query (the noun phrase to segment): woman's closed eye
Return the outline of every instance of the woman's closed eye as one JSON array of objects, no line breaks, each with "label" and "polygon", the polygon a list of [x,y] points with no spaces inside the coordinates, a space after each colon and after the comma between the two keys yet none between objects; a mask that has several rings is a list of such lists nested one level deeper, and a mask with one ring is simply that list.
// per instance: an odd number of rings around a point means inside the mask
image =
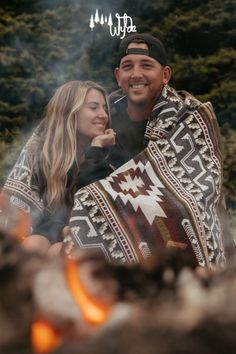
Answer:
[{"label": "woman's closed eye", "polygon": [[96,104],[92,104],[88,105],[88,107],[89,108],[94,111],[98,108],[98,105]]}]

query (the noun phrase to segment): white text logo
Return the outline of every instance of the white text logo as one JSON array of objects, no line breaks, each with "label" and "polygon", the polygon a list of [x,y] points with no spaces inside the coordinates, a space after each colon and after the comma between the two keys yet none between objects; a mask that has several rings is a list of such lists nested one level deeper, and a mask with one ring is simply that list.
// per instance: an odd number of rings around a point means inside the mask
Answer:
[{"label": "white text logo", "polygon": [[121,16],[117,13],[116,12],[115,16],[117,20],[117,25],[115,26],[113,22],[113,19],[111,13],[107,16],[104,15],[99,13],[97,8],[95,14],[92,14],[90,18],[89,27],[90,27],[92,31],[96,25],[99,24],[102,26],[104,25],[108,25],[110,32],[111,37],[118,36],[122,39],[125,37],[126,33],[136,32],[136,27],[133,23],[133,22],[132,18],[125,13]]}]

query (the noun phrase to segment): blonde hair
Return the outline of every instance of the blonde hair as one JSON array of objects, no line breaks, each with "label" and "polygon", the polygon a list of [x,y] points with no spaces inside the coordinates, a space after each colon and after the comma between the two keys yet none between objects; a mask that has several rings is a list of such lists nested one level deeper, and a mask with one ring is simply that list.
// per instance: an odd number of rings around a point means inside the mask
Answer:
[{"label": "blonde hair", "polygon": [[[103,87],[91,81],[70,81],[59,87],[47,105],[46,116],[44,122],[44,127],[41,136],[41,143],[42,151],[39,151],[40,155],[38,170],[38,180],[43,180],[43,197],[44,201],[48,207],[54,207],[60,204],[64,200],[67,186],[69,170],[73,169],[72,175],[78,176],[79,170],[79,162],[77,157],[78,151],[78,143],[77,114],[83,105],[87,94],[91,89],[95,89],[99,91],[103,94],[108,110],[109,121],[108,125],[110,126],[110,116],[108,99],[106,92]],[[69,189],[69,193],[72,193],[72,184]]]}]

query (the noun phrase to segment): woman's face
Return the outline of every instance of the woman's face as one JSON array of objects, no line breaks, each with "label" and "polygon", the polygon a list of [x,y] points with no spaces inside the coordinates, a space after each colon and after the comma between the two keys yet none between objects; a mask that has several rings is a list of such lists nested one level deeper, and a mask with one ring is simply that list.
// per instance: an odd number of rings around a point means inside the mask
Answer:
[{"label": "woman's face", "polygon": [[90,141],[96,136],[104,134],[108,122],[108,118],[107,107],[105,99],[102,93],[95,89],[91,89],[87,94],[83,105],[77,115],[78,122],[78,132],[83,141]]}]

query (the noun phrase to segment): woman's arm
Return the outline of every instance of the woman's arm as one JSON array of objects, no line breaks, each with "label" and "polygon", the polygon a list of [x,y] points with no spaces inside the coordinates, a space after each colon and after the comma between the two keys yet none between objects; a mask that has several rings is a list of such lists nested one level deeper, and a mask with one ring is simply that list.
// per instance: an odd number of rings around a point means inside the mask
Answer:
[{"label": "woman's arm", "polygon": [[79,175],[77,179],[77,189],[81,188],[91,183],[104,178],[108,176],[113,170],[112,166],[109,163],[108,159],[110,151],[110,147],[115,144],[115,133],[113,129],[107,129],[104,134],[97,136],[92,140],[91,145],[85,148],[84,153],[84,161],[80,165],[80,170]]},{"label": "woman's arm", "polygon": [[85,160],[81,163],[80,167],[80,171],[78,176],[76,186],[77,184],[77,189],[81,188],[91,183],[104,178],[114,171],[108,161],[109,152],[109,148],[105,148],[94,146],[89,146],[84,150]]}]

